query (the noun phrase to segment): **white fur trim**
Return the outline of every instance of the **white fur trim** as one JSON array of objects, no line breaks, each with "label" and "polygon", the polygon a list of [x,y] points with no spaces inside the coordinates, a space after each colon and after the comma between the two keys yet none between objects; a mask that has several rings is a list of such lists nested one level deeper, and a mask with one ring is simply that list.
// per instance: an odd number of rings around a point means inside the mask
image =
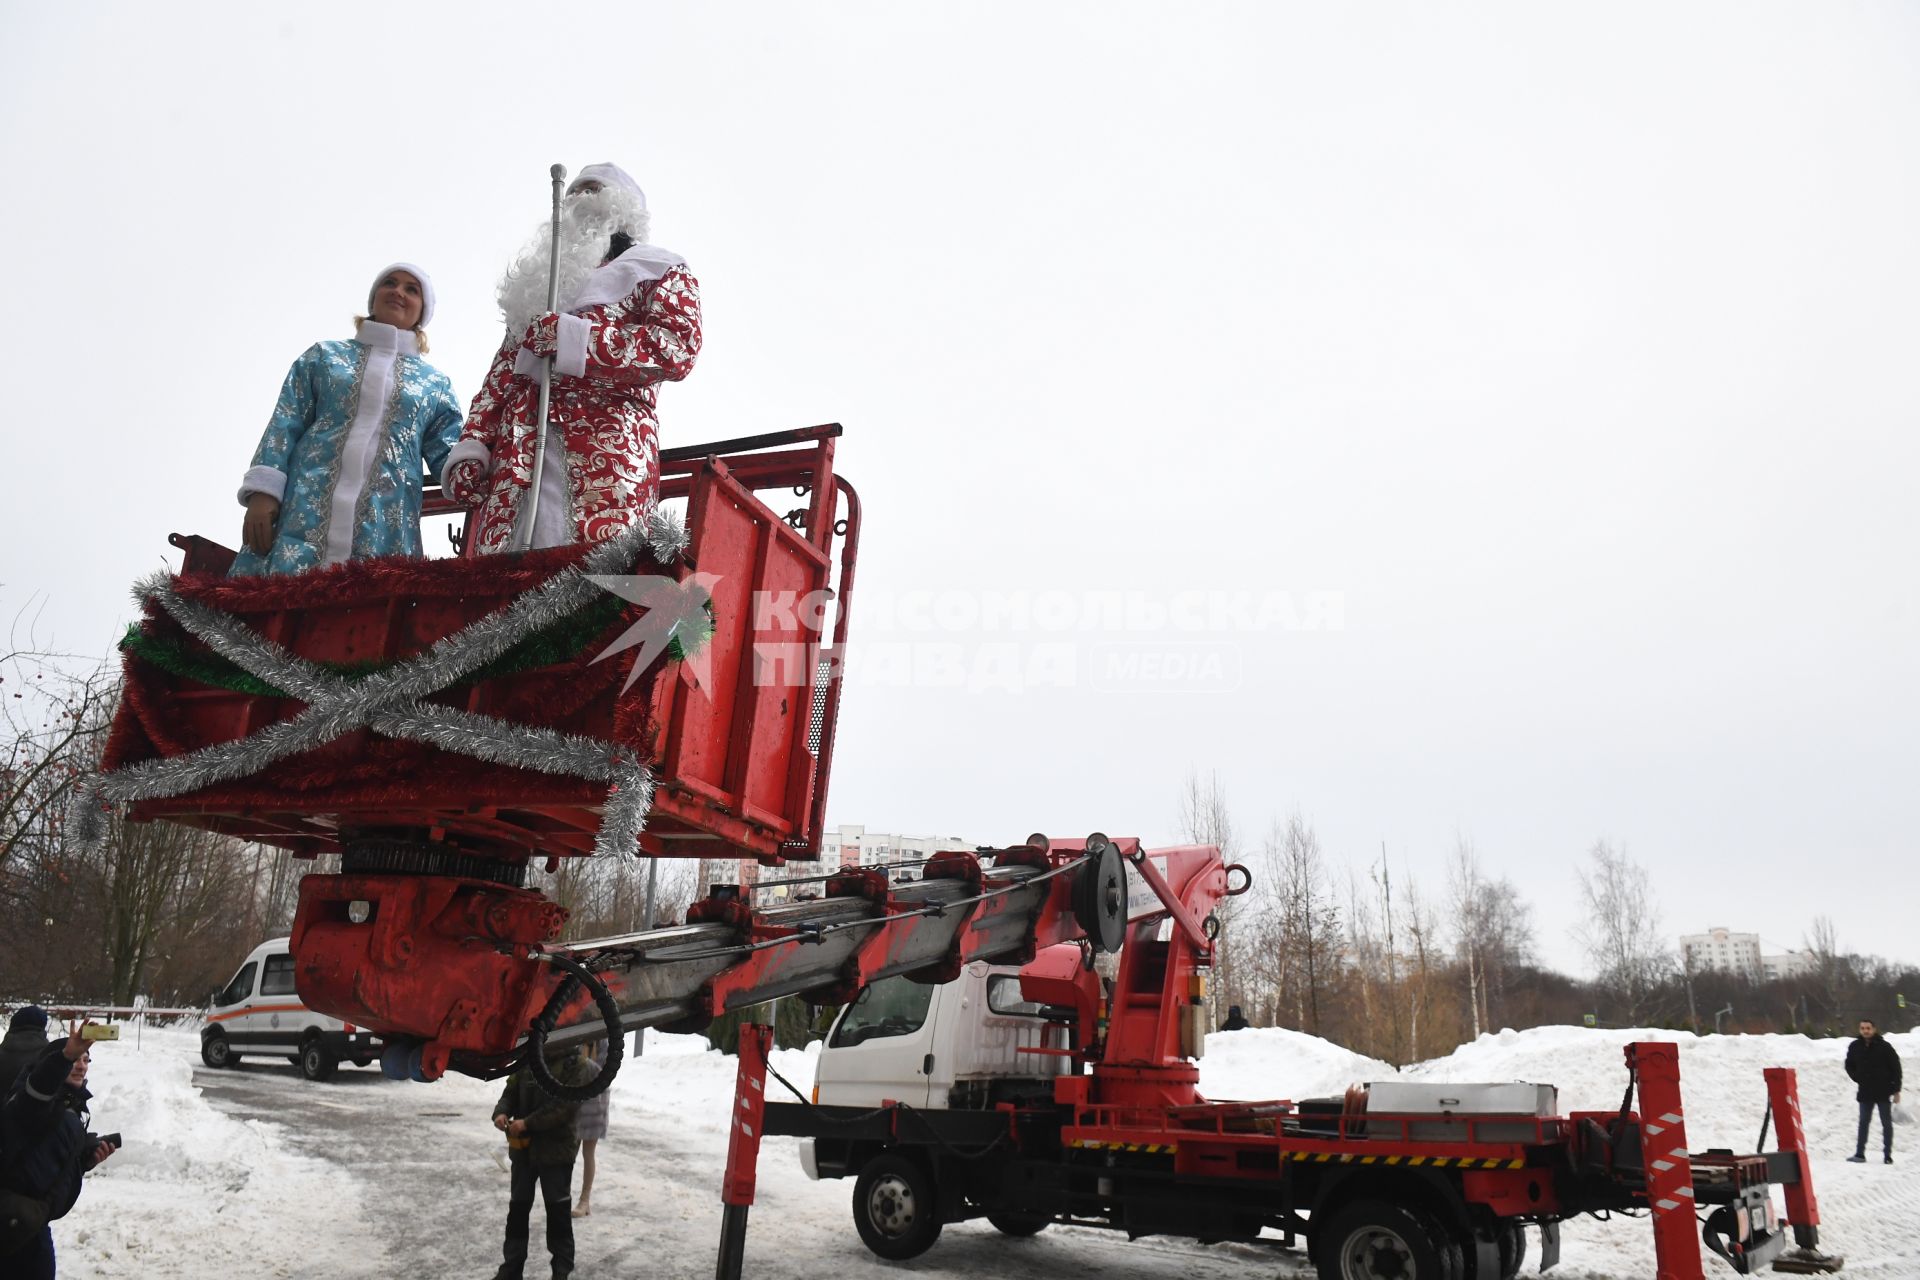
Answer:
[{"label": "white fur trim", "polygon": [[585,376],[588,343],[592,328],[591,322],[572,314],[564,314],[558,317],[557,348],[554,366],[556,371],[567,376],[578,378]]},{"label": "white fur trim", "polygon": [[541,497],[532,546],[538,548],[570,544],[576,540],[569,483],[568,453],[563,435],[556,425],[549,423],[543,471],[540,477]]},{"label": "white fur trim", "polygon": [[560,309],[566,313],[578,314],[591,307],[609,305],[626,299],[642,286],[658,280],[674,268],[684,266],[686,259],[675,253],[649,244],[636,244],[616,259],[591,272],[578,292]]},{"label": "white fur trim", "polygon": [[393,390],[396,357],[402,336],[411,341],[413,333],[370,321],[362,323],[360,340],[368,348],[362,370],[355,415],[342,444],[321,563],[328,565],[345,562],[351,557],[358,503],[370,478],[384,440],[385,413]]},{"label": "white fur trim", "polygon": [[459,441],[450,449],[439,478],[443,487],[447,476],[456,465],[471,460],[477,460],[481,463],[483,476],[491,473],[491,457],[489,448],[477,438],[469,437]]},{"label": "white fur trim", "polygon": [[536,382],[541,376],[541,369],[547,363],[544,358],[536,355],[529,349],[523,346],[516,350],[514,369],[514,374]]},{"label": "white fur trim", "polygon": [[633,178],[618,166],[609,162],[602,162],[586,165],[568,186],[568,193],[575,191],[583,182],[596,181],[605,186],[617,187],[627,192],[637,200],[640,209],[644,211],[647,207],[644,191]]},{"label": "white fur trim", "polygon": [[283,500],[288,478],[285,473],[275,468],[264,466],[251,466],[245,474],[238,492],[238,501],[244,506],[252,494],[263,494],[279,501]]},{"label": "white fur trim", "polygon": [[356,340],[374,350],[385,351],[414,356],[419,355],[418,336],[413,330],[402,330],[390,325],[368,319],[361,322],[356,332]]}]

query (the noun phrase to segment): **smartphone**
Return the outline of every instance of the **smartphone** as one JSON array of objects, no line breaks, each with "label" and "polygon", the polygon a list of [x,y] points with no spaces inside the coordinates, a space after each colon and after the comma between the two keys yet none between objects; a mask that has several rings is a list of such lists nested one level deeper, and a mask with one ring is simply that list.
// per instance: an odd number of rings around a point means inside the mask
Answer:
[{"label": "smartphone", "polygon": [[107,1024],[87,1024],[82,1029],[82,1038],[86,1041],[117,1041],[119,1037],[119,1024]]},{"label": "smartphone", "polygon": [[118,1132],[113,1133],[101,1136],[98,1141],[111,1145],[117,1151],[122,1145],[122,1135]]}]

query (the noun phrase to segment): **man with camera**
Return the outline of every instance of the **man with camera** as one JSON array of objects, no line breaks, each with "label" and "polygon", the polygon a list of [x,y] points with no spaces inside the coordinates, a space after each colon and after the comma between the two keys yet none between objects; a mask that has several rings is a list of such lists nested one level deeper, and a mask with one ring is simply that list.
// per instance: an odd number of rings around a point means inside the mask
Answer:
[{"label": "man with camera", "polygon": [[51,1044],[11,1088],[0,1107],[0,1272],[27,1280],[53,1280],[56,1261],[49,1222],[64,1216],[79,1196],[82,1176],[112,1155],[119,1145],[119,1134],[98,1137],[86,1130],[86,1106],[90,1095],[85,1085],[90,1062],[92,1023],[81,1022],[63,1041]]}]

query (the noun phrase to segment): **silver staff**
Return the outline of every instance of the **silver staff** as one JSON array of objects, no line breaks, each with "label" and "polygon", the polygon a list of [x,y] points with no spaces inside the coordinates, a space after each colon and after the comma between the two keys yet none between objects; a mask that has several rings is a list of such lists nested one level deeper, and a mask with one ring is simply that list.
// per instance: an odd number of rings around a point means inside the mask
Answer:
[{"label": "silver staff", "polygon": [[[541,366],[537,415],[535,453],[530,493],[516,541],[518,550],[526,550],[532,546],[539,509],[547,441],[547,423],[550,403],[552,359],[548,357]],[[552,189],[551,236],[546,313],[554,313],[557,306],[557,281],[561,207],[566,170],[560,163],[550,167]]]}]

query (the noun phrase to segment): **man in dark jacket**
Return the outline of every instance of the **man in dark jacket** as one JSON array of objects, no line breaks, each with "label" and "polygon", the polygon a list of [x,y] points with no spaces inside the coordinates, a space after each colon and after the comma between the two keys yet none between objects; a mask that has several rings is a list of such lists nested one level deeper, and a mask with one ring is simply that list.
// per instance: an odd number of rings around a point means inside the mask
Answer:
[{"label": "man in dark jacket", "polygon": [[116,1148],[86,1131],[85,1114],[89,1093],[85,1086],[90,1059],[82,1023],[75,1026],[65,1042],[46,1045],[41,1055],[17,1081],[0,1106],[0,1147],[6,1154],[0,1170],[0,1189],[11,1194],[1,1199],[10,1214],[23,1209],[22,1199],[44,1205],[44,1221],[37,1231],[0,1261],[0,1272],[28,1280],[53,1280],[55,1256],[49,1223],[67,1214],[79,1195],[82,1175],[108,1158]]},{"label": "man in dark jacket", "polygon": [[1845,1064],[1847,1074],[1856,1084],[1859,1116],[1856,1152],[1848,1162],[1864,1163],[1873,1111],[1878,1110],[1883,1134],[1883,1161],[1892,1164],[1892,1144],[1891,1103],[1899,1101],[1902,1085],[1902,1066],[1897,1052],[1877,1031],[1875,1023],[1869,1018],[1859,1022],[1859,1038],[1849,1046]]},{"label": "man in dark jacket", "polygon": [[1250,1024],[1243,1014],[1240,1005],[1231,1005],[1228,1015],[1221,1025],[1220,1031],[1232,1031],[1249,1028]]},{"label": "man in dark jacket", "polygon": [[[575,1123],[580,1103],[560,1100],[545,1093],[529,1069],[523,1067],[509,1077],[493,1113],[493,1125],[508,1136],[511,1178],[510,1201],[503,1250],[503,1262],[494,1280],[522,1280],[530,1242],[530,1217],[536,1184],[545,1203],[547,1242],[554,1280],[563,1280],[573,1270],[574,1256],[570,1190],[572,1167],[580,1146]],[[552,1049],[545,1060],[554,1078],[563,1084],[581,1086],[594,1074],[577,1048]]]},{"label": "man in dark jacket", "polygon": [[29,1004],[13,1012],[7,1033],[0,1041],[0,1102],[9,1093],[19,1074],[42,1054],[49,1042],[46,1032],[48,1017],[45,1009]]}]

